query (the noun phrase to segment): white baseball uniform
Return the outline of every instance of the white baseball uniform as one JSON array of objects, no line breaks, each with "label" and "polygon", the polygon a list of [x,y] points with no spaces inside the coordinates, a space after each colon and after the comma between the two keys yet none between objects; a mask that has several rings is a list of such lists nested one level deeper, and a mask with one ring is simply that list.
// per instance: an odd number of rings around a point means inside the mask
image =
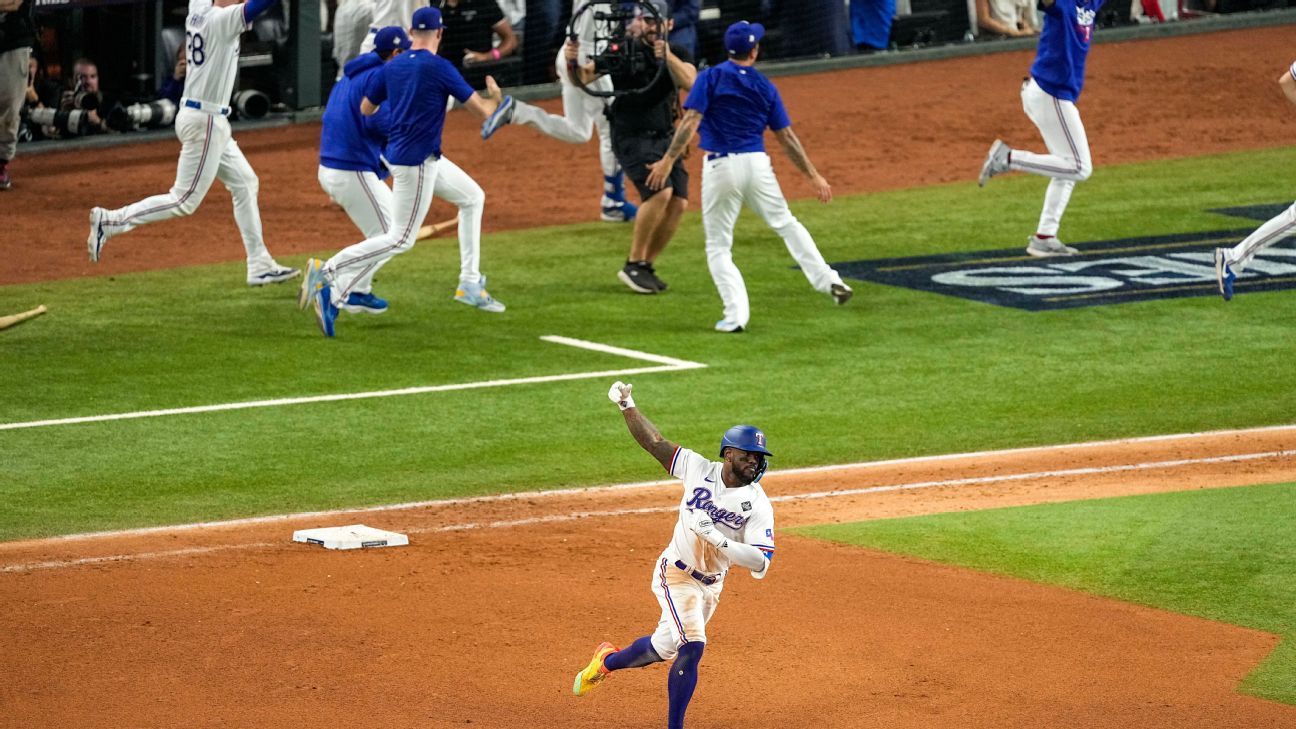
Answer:
[{"label": "white baseball uniform", "polygon": [[415,10],[431,5],[428,0],[374,0],[373,15],[369,31],[360,48],[360,54],[371,52],[374,48],[374,39],[378,30],[384,27],[393,26],[404,28],[410,28]]},{"label": "white baseball uniform", "polygon": [[1041,235],[1056,235],[1076,182],[1088,179],[1092,173],[1093,167],[1087,136],[1076,105],[1069,101],[1052,96],[1042,89],[1032,77],[1022,85],[1021,95],[1023,110],[1039,130],[1049,154],[1041,154],[1016,149],[1012,150],[1008,165],[1009,169],[1050,177],[1037,231]]},{"label": "white baseball uniform", "polygon": [[104,211],[102,222],[105,239],[128,231],[140,225],[191,214],[197,210],[214,180],[218,178],[232,194],[235,219],[245,245],[250,283],[257,274],[281,269],[271,257],[264,243],[257,199],[259,184],[258,178],[231,135],[228,104],[236,78],[241,34],[250,27],[242,3],[218,8],[209,0],[190,0],[186,26],[187,69],[184,94],[175,121],[175,131],[182,144],[174,185],[168,193],[151,197],[119,209]]},{"label": "white baseball uniform", "polygon": [[715,611],[731,561],[723,551],[705,541],[689,528],[694,510],[707,511],[722,534],[731,541],[748,544],[761,550],[767,557],[764,571],[751,573],[760,580],[768,574],[774,550],[774,516],[772,506],[759,482],[736,488],[725,487],[721,477],[724,463],[712,461],[686,448],[678,447],[668,467],[671,475],[682,480],[684,489],[672,538],[654,566],[651,588],[662,609],[661,619],[651,638],[652,647],[663,660],[671,660],[684,642],[706,642],[705,626]]},{"label": "white baseball uniform", "polygon": [[[564,49],[560,46],[555,61],[556,75],[560,82],[563,105],[563,115],[550,114],[533,105],[516,100],[513,115],[513,123],[531,126],[547,136],[569,143],[582,144],[589,141],[594,131],[598,131],[600,163],[605,177],[615,176],[621,171],[612,148],[609,122],[604,113],[606,98],[591,95],[581,90],[570,78]],[[578,55],[579,64],[589,63],[596,50],[594,41],[596,24],[594,13],[601,4],[577,16],[575,31],[580,48]],[[611,77],[601,75],[589,84],[592,89],[602,92],[612,92]],[[583,0],[573,0],[572,11],[574,15],[586,4]],[[611,2],[605,5],[610,10]]]},{"label": "white baseball uniform", "polygon": [[[338,66],[336,80],[343,78],[343,70],[346,64],[360,54],[364,41],[368,39],[372,51],[373,35],[369,29],[374,26],[373,20],[374,12],[374,0],[344,0],[339,5],[334,16],[333,35],[333,57]],[[406,27],[403,22],[399,27]]]},{"label": "white baseball uniform", "polygon": [[[1226,263],[1237,273],[1241,273],[1259,251],[1271,246],[1281,240],[1296,233],[1296,203],[1278,215],[1267,221],[1237,245],[1228,250]],[[1292,62],[1288,72],[1291,78],[1296,81],[1296,62]]]},{"label": "white baseball uniform", "polygon": [[[318,173],[320,184],[332,200],[342,207],[368,240],[390,233],[393,203],[392,190],[372,172],[331,169],[320,165]],[[481,225],[484,209],[485,195],[483,189],[461,168],[444,156],[438,163],[432,194],[458,207],[458,234],[461,263],[460,283],[479,282]],[[373,276],[382,265],[377,265],[356,280],[348,291],[363,294],[371,291]]]}]

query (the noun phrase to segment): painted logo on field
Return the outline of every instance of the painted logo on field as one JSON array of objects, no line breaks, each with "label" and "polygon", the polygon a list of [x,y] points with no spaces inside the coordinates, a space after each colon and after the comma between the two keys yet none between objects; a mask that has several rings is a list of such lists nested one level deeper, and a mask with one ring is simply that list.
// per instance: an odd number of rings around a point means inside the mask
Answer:
[{"label": "painted logo on field", "polygon": [[[1026,255],[1024,246],[1007,249],[904,258],[854,261],[830,264],[845,277],[937,293],[1003,306],[1029,310],[1051,310],[1183,297],[1219,295],[1212,257],[1214,248],[1233,246],[1253,231],[1255,226],[1231,230],[1077,243],[1067,242],[1081,252],[1072,257],[1036,258]],[[1237,288],[1240,293],[1296,288],[1296,241],[1288,239],[1260,252],[1238,277]],[[1220,209],[1210,211],[1260,221],[1268,220],[1289,206],[1283,204]]]}]

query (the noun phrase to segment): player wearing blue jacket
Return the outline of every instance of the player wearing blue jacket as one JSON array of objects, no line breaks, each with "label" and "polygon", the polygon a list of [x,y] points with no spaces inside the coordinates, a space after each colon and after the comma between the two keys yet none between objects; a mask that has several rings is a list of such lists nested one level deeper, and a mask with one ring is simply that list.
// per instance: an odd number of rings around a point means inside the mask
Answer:
[{"label": "player wearing blue jacket", "polygon": [[1036,233],[1028,239],[1027,254],[1039,257],[1076,255],[1079,251],[1058,241],[1057,235],[1061,220],[1076,182],[1088,179],[1092,172],[1092,162],[1086,134],[1076,104],[1084,83],[1085,66],[1097,14],[1105,0],[1041,0],[1044,19],[1035,61],[1021,91],[1023,108],[1043,137],[1049,154],[1040,154],[1011,148],[1001,140],[995,140],[982,166],[978,182],[983,187],[991,177],[1007,171],[1022,171],[1051,178]]},{"label": "player wearing blue jacket", "polygon": [[[384,232],[344,249],[326,262],[310,258],[298,303],[313,302],[321,331],[328,337],[334,336],[336,316],[340,308],[353,307],[352,294],[367,292],[375,272],[394,256],[410,249],[427,214],[441,170],[451,168],[442,157],[441,138],[449,98],[454,98],[484,120],[501,104],[499,89],[492,78],[487,78],[488,92],[478,96],[451,64],[436,54],[444,30],[439,9],[425,6],[414,13],[411,31],[411,48],[380,67],[382,71],[366,75],[360,91],[360,113],[366,118],[386,114],[385,147],[381,155],[394,180],[389,204],[376,206],[387,213]],[[460,285],[455,297],[457,301],[495,312],[504,308],[485,291],[483,278],[475,271],[475,255],[471,277],[461,271]],[[386,301],[360,301],[357,308],[375,313],[386,309]],[[369,134],[382,125],[382,116],[365,127]],[[467,267],[462,238],[465,226],[461,225],[461,261]],[[480,206],[475,233],[479,235]],[[331,158],[339,150],[328,150]]]}]

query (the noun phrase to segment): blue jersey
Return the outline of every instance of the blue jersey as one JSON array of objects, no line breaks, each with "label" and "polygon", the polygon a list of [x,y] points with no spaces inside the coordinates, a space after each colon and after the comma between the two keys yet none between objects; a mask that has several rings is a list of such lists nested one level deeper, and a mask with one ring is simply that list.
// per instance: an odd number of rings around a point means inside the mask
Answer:
[{"label": "blue jersey", "polygon": [[699,130],[701,148],[712,153],[764,152],[764,132],[766,128],[776,131],[786,128],[791,124],[778,91],[770,81],[752,67],[727,61],[722,64],[705,69],[699,73],[684,105],[685,109],[695,110],[703,115]]},{"label": "blue jersey", "polygon": [[383,72],[370,77],[365,87],[364,95],[372,104],[389,106],[390,128],[384,157],[393,165],[418,166],[431,157],[440,157],[442,132],[449,96],[465,103],[475,93],[456,68],[447,60],[425,49],[404,52],[384,65]]},{"label": "blue jersey", "polygon": [[384,178],[387,174],[379,159],[385,141],[385,135],[381,130],[381,121],[390,114],[384,105],[374,116],[366,117],[359,112],[366,84],[373,75],[382,73],[383,61],[375,51],[355,58],[344,67],[344,77],[335,84],[331,92],[323,115],[320,148],[320,165],[331,169],[372,172]]},{"label": "blue jersey", "polygon": [[1075,103],[1079,97],[1084,81],[1084,69],[1097,13],[1105,0],[1057,0],[1044,10],[1044,19],[1035,60],[1030,72],[1038,85],[1051,96]]}]

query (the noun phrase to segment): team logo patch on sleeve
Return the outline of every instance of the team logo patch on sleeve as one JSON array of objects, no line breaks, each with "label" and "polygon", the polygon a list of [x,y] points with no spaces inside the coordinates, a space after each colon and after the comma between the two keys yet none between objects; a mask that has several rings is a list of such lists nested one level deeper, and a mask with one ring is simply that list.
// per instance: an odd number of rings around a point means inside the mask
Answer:
[{"label": "team logo patch on sleeve", "polygon": [[752,506],[750,501],[743,501],[740,508],[744,511],[752,511]]},{"label": "team logo patch on sleeve", "polygon": [[772,538],[772,529],[766,529],[765,532],[765,536],[768,538]]}]

